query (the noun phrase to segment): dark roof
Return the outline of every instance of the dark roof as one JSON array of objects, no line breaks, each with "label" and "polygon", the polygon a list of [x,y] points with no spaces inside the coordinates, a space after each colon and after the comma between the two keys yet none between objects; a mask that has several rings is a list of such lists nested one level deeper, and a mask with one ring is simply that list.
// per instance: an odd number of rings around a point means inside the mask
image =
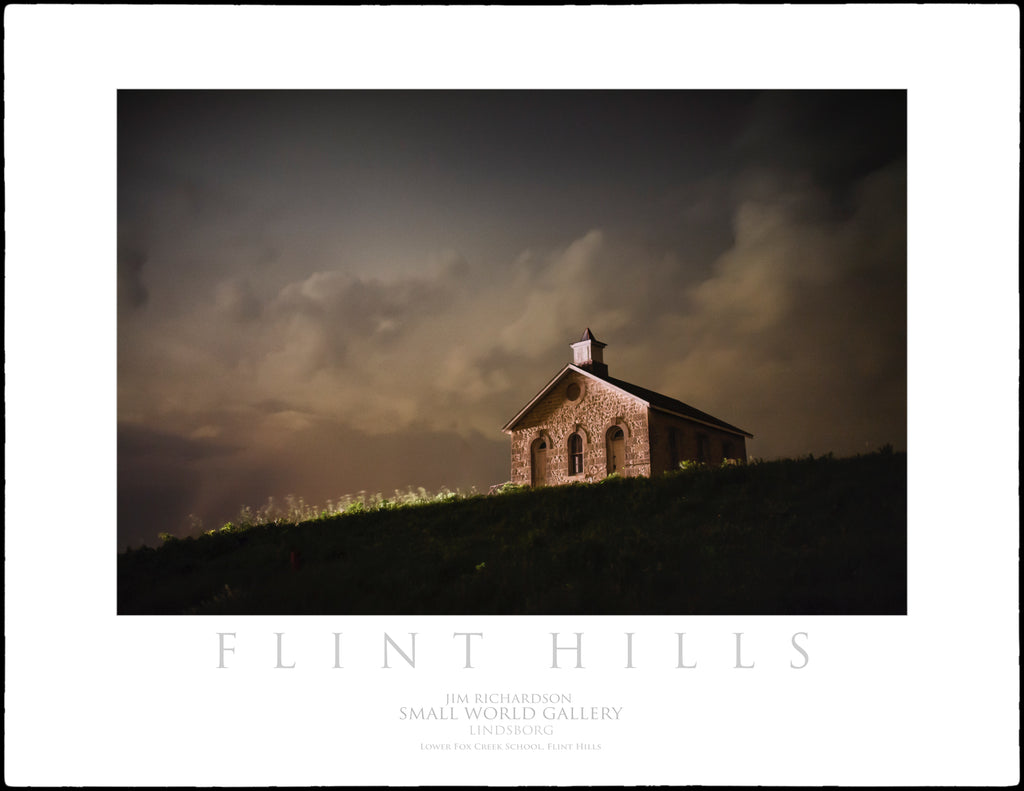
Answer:
[{"label": "dark roof", "polygon": [[625,381],[602,375],[601,379],[631,394],[648,402],[653,407],[695,419],[737,433],[752,437],[750,433],[729,424],[680,401]]},{"label": "dark roof", "polygon": [[509,431],[525,413],[529,411],[537,401],[553,387],[568,370],[575,370],[605,382],[650,404],[652,407],[721,428],[727,431],[752,438],[752,434],[716,418],[680,401],[625,381],[597,374],[588,367],[581,368],[572,364],[568,364],[549,381],[547,385],[503,427],[502,431]]},{"label": "dark roof", "polygon": [[608,344],[603,344],[602,342],[598,341],[589,328],[586,328],[583,334],[580,339],[580,343],[581,342],[589,340],[597,344],[602,346],[606,346]]}]

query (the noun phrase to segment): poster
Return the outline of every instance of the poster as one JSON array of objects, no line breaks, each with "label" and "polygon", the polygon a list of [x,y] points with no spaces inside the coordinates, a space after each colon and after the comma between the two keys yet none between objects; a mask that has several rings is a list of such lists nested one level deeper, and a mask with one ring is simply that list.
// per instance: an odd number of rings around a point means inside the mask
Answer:
[{"label": "poster", "polygon": [[[1018,671],[1015,389],[1019,51],[1016,8],[766,9],[647,8],[514,12],[510,9],[113,9],[12,7],[5,14],[7,245],[6,779],[11,785],[682,784],[1011,784],[1017,781]],[[554,73],[565,87],[870,87],[908,90],[908,286],[909,613],[904,617],[268,617],[118,617],[115,613],[116,246],[116,90],[133,88],[548,87]],[[964,421],[981,412],[1001,432],[975,439]],[[539,726],[551,733],[473,731]],[[511,709],[488,721],[487,706]]]}]

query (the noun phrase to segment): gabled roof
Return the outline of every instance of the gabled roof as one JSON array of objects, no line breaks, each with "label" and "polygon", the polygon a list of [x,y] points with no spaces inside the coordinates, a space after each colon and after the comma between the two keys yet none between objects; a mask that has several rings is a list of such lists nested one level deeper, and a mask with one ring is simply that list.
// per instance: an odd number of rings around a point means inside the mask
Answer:
[{"label": "gabled roof", "polygon": [[675,399],[621,380],[610,377],[602,377],[572,364],[568,364],[550,380],[548,384],[502,428],[503,432],[510,433],[515,424],[571,370],[588,377],[612,386],[645,403],[652,408],[750,438],[752,434],[736,427]]},{"label": "gabled roof", "polygon": [[718,419],[678,400],[630,383],[610,377],[604,377],[601,379],[647,402],[651,407],[694,420],[734,433],[740,434],[750,438],[754,437],[750,433]]}]

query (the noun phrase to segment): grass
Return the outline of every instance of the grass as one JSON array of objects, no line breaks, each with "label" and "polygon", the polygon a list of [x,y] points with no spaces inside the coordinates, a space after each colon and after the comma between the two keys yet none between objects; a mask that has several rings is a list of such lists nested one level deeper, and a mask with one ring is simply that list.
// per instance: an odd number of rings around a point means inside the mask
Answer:
[{"label": "grass", "polygon": [[906,455],[885,450],[848,459],[812,458],[683,470],[655,479],[613,477],[599,483],[537,489],[510,487],[495,495],[409,493],[389,499],[359,497],[326,509],[306,509],[300,521],[266,511],[191,539],[168,538],[160,548],[129,551],[118,556],[118,610],[119,614],[752,614],[906,614]]}]

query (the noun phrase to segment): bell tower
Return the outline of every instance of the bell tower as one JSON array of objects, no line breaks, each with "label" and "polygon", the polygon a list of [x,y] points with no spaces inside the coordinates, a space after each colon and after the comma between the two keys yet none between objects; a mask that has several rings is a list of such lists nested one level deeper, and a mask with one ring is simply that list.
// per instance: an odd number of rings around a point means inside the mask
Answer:
[{"label": "bell tower", "polygon": [[600,377],[608,377],[608,368],[603,359],[603,350],[607,345],[596,339],[588,327],[578,342],[571,344],[573,352],[573,364]]}]

